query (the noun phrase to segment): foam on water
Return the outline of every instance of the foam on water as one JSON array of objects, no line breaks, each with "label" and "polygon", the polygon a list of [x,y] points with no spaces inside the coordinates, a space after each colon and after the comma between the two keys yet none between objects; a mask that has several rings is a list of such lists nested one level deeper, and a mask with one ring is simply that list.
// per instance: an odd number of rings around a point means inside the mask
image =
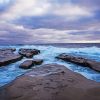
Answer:
[{"label": "foam on water", "polygon": [[[96,47],[92,47],[78,48],[62,48],[51,46],[43,46],[29,45],[25,45],[23,46],[1,46],[0,48],[8,48],[10,47],[15,48],[18,50],[14,53],[17,53],[20,47],[21,48],[32,48],[41,50],[41,53],[40,54],[33,57],[34,58],[44,59],[44,63],[42,64],[48,64],[55,63],[59,64],[64,65],[69,69],[73,71],[81,74],[87,78],[95,81],[100,82],[100,73],[97,72],[92,70],[89,68],[84,67],[70,63],[55,59],[56,56],[62,53],[72,54],[76,56],[81,56],[91,59],[98,61],[100,61],[100,48]],[[24,59],[20,61],[13,64],[11,64],[7,66],[1,67],[0,70],[0,86],[2,86],[10,82],[18,76],[21,75],[27,71],[31,70],[32,69],[26,70],[20,69],[19,66],[22,62],[26,60],[28,58],[24,58]]]}]

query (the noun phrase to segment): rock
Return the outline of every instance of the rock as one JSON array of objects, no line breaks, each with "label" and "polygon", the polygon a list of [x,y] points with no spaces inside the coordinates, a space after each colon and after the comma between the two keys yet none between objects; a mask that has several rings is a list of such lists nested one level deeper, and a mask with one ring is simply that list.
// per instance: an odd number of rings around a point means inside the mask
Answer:
[{"label": "rock", "polygon": [[31,60],[27,60],[22,63],[19,67],[23,69],[29,69],[33,66],[36,65],[40,65],[44,62],[43,61],[42,59],[35,59]]},{"label": "rock", "polygon": [[12,53],[16,50],[14,49],[0,49],[0,67],[3,66],[16,62],[22,59],[22,56],[18,54],[16,54]]},{"label": "rock", "polygon": [[34,49],[19,49],[19,54],[23,56],[28,58],[32,58],[34,54],[35,55],[36,55],[40,53],[40,50]]},{"label": "rock", "polygon": [[62,54],[61,54],[55,58],[59,59],[70,62],[80,65],[86,67],[88,67],[96,71],[100,72],[100,62],[98,62],[84,58],[80,57],[76,57],[71,55],[68,55],[64,53]]},{"label": "rock", "polygon": [[35,68],[31,71],[19,77],[9,84],[5,86],[0,88],[0,100],[100,100],[100,83],[86,79],[86,78],[79,74],[71,71],[65,67],[61,65],[53,64],[47,64],[49,65],[44,65],[40,67],[36,68]]},{"label": "rock", "polygon": [[4,49],[0,49],[0,55],[6,55],[7,53],[7,55],[11,54],[15,51],[17,50],[14,48],[8,48],[6,49],[5,47]]},{"label": "rock", "polygon": [[99,72],[100,72],[100,62],[93,61],[89,60],[87,60],[87,63],[89,67]]},{"label": "rock", "polygon": [[16,48],[2,48],[4,49],[0,49],[0,51],[5,51],[3,52],[9,51],[13,52],[16,51]]},{"label": "rock", "polygon": [[43,62],[43,60],[41,59],[33,59],[34,66],[35,65],[41,65]]},{"label": "rock", "polygon": [[23,69],[28,69],[32,67],[34,65],[32,60],[27,60],[23,62],[19,67]]},{"label": "rock", "polygon": [[4,50],[11,50],[12,52],[16,51],[16,48],[9,48]]}]

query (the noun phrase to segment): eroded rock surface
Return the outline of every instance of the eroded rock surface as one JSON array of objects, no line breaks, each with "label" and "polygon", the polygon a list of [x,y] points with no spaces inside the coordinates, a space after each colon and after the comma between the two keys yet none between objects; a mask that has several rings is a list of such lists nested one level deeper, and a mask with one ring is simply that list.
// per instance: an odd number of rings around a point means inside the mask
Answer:
[{"label": "eroded rock surface", "polygon": [[27,60],[22,63],[19,67],[23,69],[29,69],[33,66],[37,65],[41,65],[43,62],[43,60],[41,59],[35,59],[31,60]]},{"label": "eroded rock surface", "polygon": [[14,54],[14,51],[17,49],[0,49],[0,66],[8,65],[8,64],[16,62],[22,59],[22,56],[18,54]]},{"label": "eroded rock surface", "polygon": [[43,62],[43,60],[41,59],[33,59],[34,66],[35,65],[41,65]]},{"label": "eroded rock surface", "polygon": [[28,69],[32,67],[34,65],[32,60],[27,60],[23,62],[19,67],[23,69]]},{"label": "eroded rock surface", "polygon": [[100,72],[100,62],[98,62],[84,58],[80,57],[76,57],[71,55],[68,55],[64,53],[62,54],[61,54],[55,58],[59,59],[70,62],[80,65],[86,67],[88,67],[96,71]]},{"label": "eroded rock surface", "polygon": [[19,54],[23,56],[28,58],[32,58],[34,54],[35,55],[36,55],[40,53],[40,50],[34,49],[19,49]]},{"label": "eroded rock surface", "polygon": [[49,65],[44,65],[40,67],[36,68],[35,68],[31,71],[19,77],[11,83],[10,84],[5,86],[0,89],[0,100],[100,100],[100,83],[95,82],[87,79],[81,75],[73,72],[71,71],[65,67],[61,65],[53,64],[47,64]]}]

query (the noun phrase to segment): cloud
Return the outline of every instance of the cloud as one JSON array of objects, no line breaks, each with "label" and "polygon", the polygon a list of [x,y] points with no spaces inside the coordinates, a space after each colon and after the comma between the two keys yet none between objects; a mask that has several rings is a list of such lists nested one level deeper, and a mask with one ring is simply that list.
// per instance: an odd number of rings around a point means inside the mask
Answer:
[{"label": "cloud", "polygon": [[61,16],[66,18],[66,20],[70,20],[71,21],[86,17],[93,17],[94,16],[94,12],[93,12],[87,8],[83,6],[76,5],[71,3],[67,3],[67,4],[60,5],[60,4],[54,6],[54,9],[53,7],[54,10],[52,10],[55,15]]},{"label": "cloud", "polygon": [[53,0],[6,0],[0,0],[0,43],[10,43],[8,44],[14,43],[18,44],[22,43],[26,44],[31,43],[38,43],[40,42],[45,43],[62,42],[66,43],[71,42],[100,42],[100,5],[100,0]]},{"label": "cloud", "polygon": [[[69,1],[63,0],[27,0],[29,1],[21,0],[16,0],[8,7],[7,5],[5,12],[4,10],[1,14],[0,12],[0,21],[2,20],[6,22],[12,23],[20,25],[23,25],[24,27],[31,28],[46,28],[63,29],[67,29],[72,28],[74,29],[78,27],[80,28],[85,26],[83,25],[87,26],[88,22],[91,23],[93,23],[91,22],[98,19],[94,17],[96,16],[95,10],[96,6],[94,5],[93,7],[93,0],[87,4],[83,2],[83,6],[79,0],[67,0]],[[92,3],[92,7],[90,6]],[[12,2],[12,0],[9,1]],[[5,2],[4,4],[6,4]],[[88,3],[88,0],[87,1]]]},{"label": "cloud", "polygon": [[91,42],[89,43],[96,42],[100,42],[100,31],[82,30],[65,30],[49,29],[44,28],[36,29],[29,29],[25,28],[22,26],[17,26],[12,24],[2,23],[2,27],[0,24],[0,44],[4,43],[7,44],[27,44],[42,43],[70,43],[75,42],[73,43],[86,42],[84,43]]},{"label": "cloud", "polygon": [[93,10],[87,7],[78,5],[79,4],[73,4],[72,2],[68,2],[64,4],[60,3],[62,1],[56,0],[56,2],[52,2],[52,0],[27,0],[29,1],[21,0],[16,0],[7,11],[2,14],[1,13],[1,18],[5,20],[10,20],[17,19],[24,16],[38,16],[53,15],[63,17],[65,17],[66,20],[70,20],[71,21],[86,17],[93,17],[94,15],[94,14]]},{"label": "cloud", "polygon": [[48,0],[39,1],[41,0],[27,0],[29,1],[21,0],[16,0],[12,6],[5,12],[1,15],[1,18],[5,20],[11,20],[24,16],[39,16],[44,14],[48,11],[50,4],[46,1]]}]

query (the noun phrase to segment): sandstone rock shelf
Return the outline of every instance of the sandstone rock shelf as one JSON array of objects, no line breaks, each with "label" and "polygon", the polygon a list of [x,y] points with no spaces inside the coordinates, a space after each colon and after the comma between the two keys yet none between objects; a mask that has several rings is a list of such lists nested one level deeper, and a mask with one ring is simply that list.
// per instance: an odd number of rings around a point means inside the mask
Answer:
[{"label": "sandstone rock shelf", "polygon": [[[34,56],[32,55],[36,55],[40,53],[40,50],[34,49],[28,49],[22,48],[24,49],[20,49],[16,52],[18,53],[16,54],[13,52],[17,50],[14,48],[6,48],[4,49],[0,49],[0,68],[2,66],[6,66],[6,65],[19,61],[24,57],[31,58]],[[38,60],[37,60],[33,62],[39,64],[40,63],[41,65],[42,61]]]},{"label": "sandstone rock shelf", "polygon": [[95,82],[87,79],[81,75],[73,72],[68,69],[65,67],[61,65],[53,64],[49,64],[36,68],[35,68],[31,71],[19,77],[9,84],[1,88],[0,89],[0,100],[100,100],[100,83]]},{"label": "sandstone rock shelf", "polygon": [[55,58],[63,60],[67,62],[71,62],[82,66],[84,67],[88,67],[96,71],[100,72],[100,62],[98,62],[88,59],[82,57],[78,57],[70,55],[63,53],[59,55]]},{"label": "sandstone rock shelf", "polygon": [[19,61],[23,58],[22,56],[18,54],[14,54],[14,51],[17,49],[0,49],[0,67],[3,66],[7,65],[11,63],[13,63]]}]

